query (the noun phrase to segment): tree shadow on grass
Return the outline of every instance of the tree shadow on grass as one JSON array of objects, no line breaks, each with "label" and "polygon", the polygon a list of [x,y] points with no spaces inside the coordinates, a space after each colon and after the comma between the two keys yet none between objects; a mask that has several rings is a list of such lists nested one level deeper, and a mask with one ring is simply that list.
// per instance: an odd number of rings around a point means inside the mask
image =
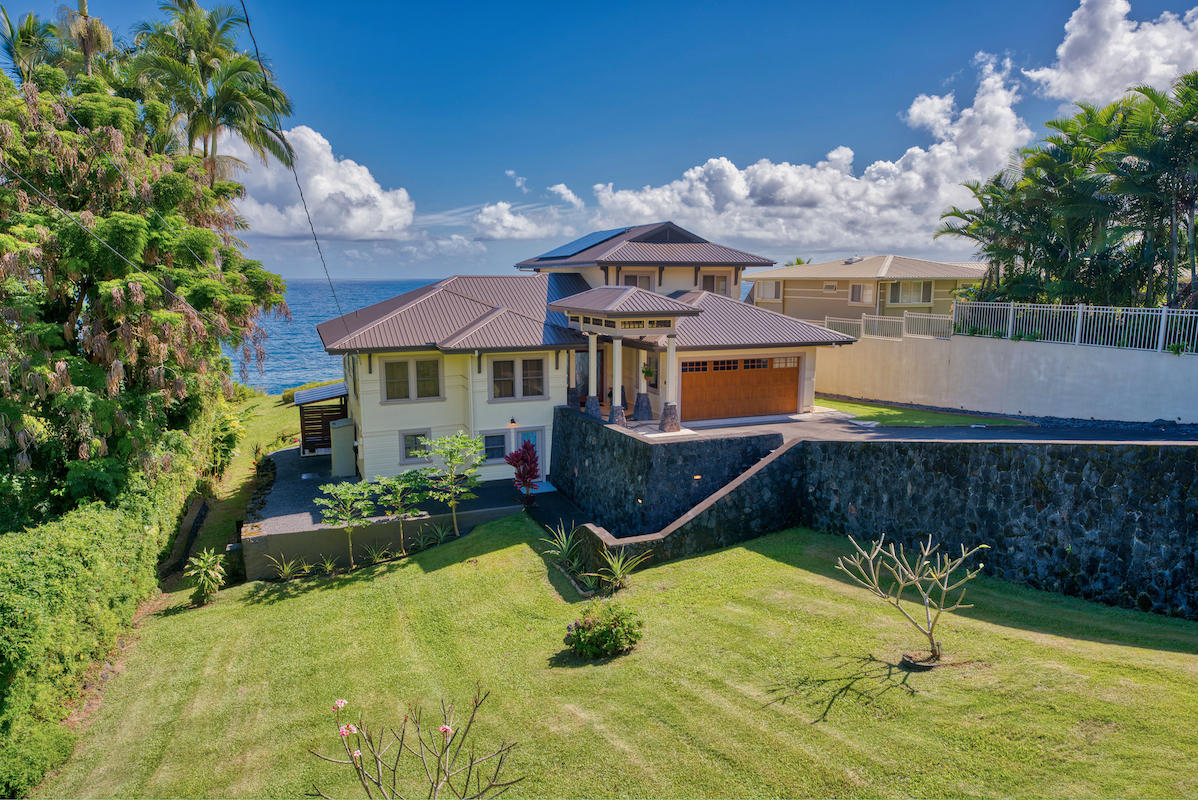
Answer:
[{"label": "tree shadow on grass", "polygon": [[768,688],[768,693],[775,698],[764,705],[785,704],[792,699],[801,698],[822,711],[810,724],[825,721],[835,706],[846,699],[857,700],[872,705],[889,692],[896,691],[913,697],[917,691],[909,682],[912,673],[897,664],[879,659],[871,654],[866,656],[832,656],[828,659],[832,665],[828,673],[821,676],[802,676],[776,684]]},{"label": "tree shadow on grass", "polygon": [[631,653],[622,653],[618,655],[601,658],[590,659],[577,655],[568,646],[549,658],[547,662],[551,668],[573,668],[600,667],[618,660]]},{"label": "tree shadow on grass", "polygon": [[412,556],[401,559],[358,568],[348,573],[341,573],[334,575],[309,576],[283,581],[259,581],[244,595],[241,602],[251,605],[265,604],[270,605],[316,592],[344,590],[364,581],[372,580],[381,576],[389,575],[412,566]]}]

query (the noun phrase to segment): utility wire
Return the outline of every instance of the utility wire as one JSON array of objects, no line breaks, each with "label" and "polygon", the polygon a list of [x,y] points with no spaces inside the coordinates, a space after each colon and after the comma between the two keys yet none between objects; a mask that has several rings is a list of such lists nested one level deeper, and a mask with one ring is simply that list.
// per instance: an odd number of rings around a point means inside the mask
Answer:
[{"label": "utility wire", "polygon": [[[309,211],[299,178],[292,159],[292,163],[289,168],[293,175],[305,213],[326,277],[329,287],[337,308],[338,314],[342,321],[348,336],[350,332],[330,277],[320,244]],[[247,7],[244,0],[240,0],[247,29],[254,47],[255,57],[260,67],[263,89],[270,103],[273,119],[279,126],[279,136],[284,139],[272,90],[267,80],[268,73],[264,65],[251,25]]]}]

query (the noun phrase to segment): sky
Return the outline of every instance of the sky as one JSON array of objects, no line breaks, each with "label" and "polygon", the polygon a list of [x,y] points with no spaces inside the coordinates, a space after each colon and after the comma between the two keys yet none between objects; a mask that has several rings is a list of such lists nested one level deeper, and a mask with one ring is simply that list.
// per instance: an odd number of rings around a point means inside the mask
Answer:
[{"label": "sky", "polygon": [[[1198,68],[1198,5],[1142,0],[1021,0],[987,3],[940,2],[432,3],[320,3],[303,0],[245,0],[255,37],[293,101],[294,114],[285,124],[298,155],[297,170],[332,278],[378,279],[510,273],[513,264],[590,231],[670,219],[706,238],[778,260],[892,253],[959,261],[974,254],[966,243],[932,237],[942,210],[968,201],[965,180],[983,180],[1007,166],[1011,152],[1044,133],[1044,123],[1079,101],[1108,102],[1140,82],[1166,87],[1176,75]],[[324,277],[291,174],[279,165],[256,162],[239,142],[229,140],[220,151],[244,156],[249,168],[241,211],[251,224],[250,255],[289,279]],[[90,11],[119,33],[157,14],[157,0],[90,0]],[[52,0],[7,1],[10,16],[30,10],[53,18]]]}]

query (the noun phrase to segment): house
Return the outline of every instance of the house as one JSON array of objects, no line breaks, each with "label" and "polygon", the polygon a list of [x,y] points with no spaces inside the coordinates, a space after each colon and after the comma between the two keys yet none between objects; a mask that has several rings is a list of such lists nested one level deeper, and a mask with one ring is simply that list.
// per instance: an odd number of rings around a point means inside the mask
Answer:
[{"label": "house", "polygon": [[754,283],[747,302],[796,318],[822,322],[826,317],[857,318],[864,314],[902,317],[904,311],[941,314],[950,313],[956,290],[979,283],[985,276],[988,266],[983,263],[940,262],[894,255],[877,255],[864,258],[854,257],[824,263],[789,266],[752,273],[743,278]]},{"label": "house", "polygon": [[593,233],[517,265],[520,273],[501,276],[453,276],[318,325],[317,330],[328,353],[342,356],[349,418],[353,421],[358,475],[387,476],[424,465],[420,440],[465,431],[483,438],[487,462],[479,472],[483,480],[511,477],[502,457],[529,439],[538,447],[547,474],[554,406],[570,404],[618,425],[657,422],[650,430],[677,431],[683,421],[809,411],[813,405],[816,348],[851,343],[853,338],[739,301],[743,270],[774,262],[708,241],[667,222]]}]

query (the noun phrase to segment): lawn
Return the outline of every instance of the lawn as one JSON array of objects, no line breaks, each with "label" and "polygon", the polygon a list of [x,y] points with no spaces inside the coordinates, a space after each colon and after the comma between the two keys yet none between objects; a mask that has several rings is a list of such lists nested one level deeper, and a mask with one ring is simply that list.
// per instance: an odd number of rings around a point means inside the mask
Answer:
[{"label": "lawn", "polygon": [[298,797],[317,785],[331,796],[361,796],[346,774],[308,754],[308,747],[332,753],[337,744],[329,705],[340,697],[372,721],[397,723],[410,700],[467,699],[477,681],[493,693],[479,729],[484,743],[518,739],[510,773],[525,776],[516,797],[857,796],[863,797],[1054,796],[1197,797],[1198,625],[979,579],[970,591],[977,608],[944,619],[941,638],[953,666],[911,675],[891,666],[920,639],[890,612],[832,569],[847,540],[802,530],[780,532],[736,547],[642,570],[620,598],[645,618],[646,639],[632,654],[603,663],[581,663],[563,651],[564,627],[580,609],[580,599],[533,548],[540,533],[528,518],[518,515],[487,524],[466,537],[409,558],[337,578],[241,585],[222,591],[214,605],[192,610],[182,589],[146,620],[69,763],[39,787],[41,797]]},{"label": "lawn", "polygon": [[912,427],[965,426],[976,424],[991,426],[998,425],[1008,426],[1012,425],[1021,426],[1029,424],[1022,421],[1003,418],[973,416],[965,414],[938,412],[868,403],[833,400],[825,398],[817,398],[816,405],[830,408],[850,414],[860,421],[875,421],[881,426]]},{"label": "lawn", "polygon": [[254,460],[253,453],[255,445],[261,445],[264,453],[293,445],[292,439],[299,434],[299,413],[295,406],[281,403],[281,396],[257,396],[237,405],[236,410],[247,413],[245,438],[238,444],[238,452],[215,490],[215,496],[208,499],[209,510],[195,542],[193,553],[205,548],[212,548],[221,553],[234,534],[236,520],[244,518],[245,509],[253,489]]}]

